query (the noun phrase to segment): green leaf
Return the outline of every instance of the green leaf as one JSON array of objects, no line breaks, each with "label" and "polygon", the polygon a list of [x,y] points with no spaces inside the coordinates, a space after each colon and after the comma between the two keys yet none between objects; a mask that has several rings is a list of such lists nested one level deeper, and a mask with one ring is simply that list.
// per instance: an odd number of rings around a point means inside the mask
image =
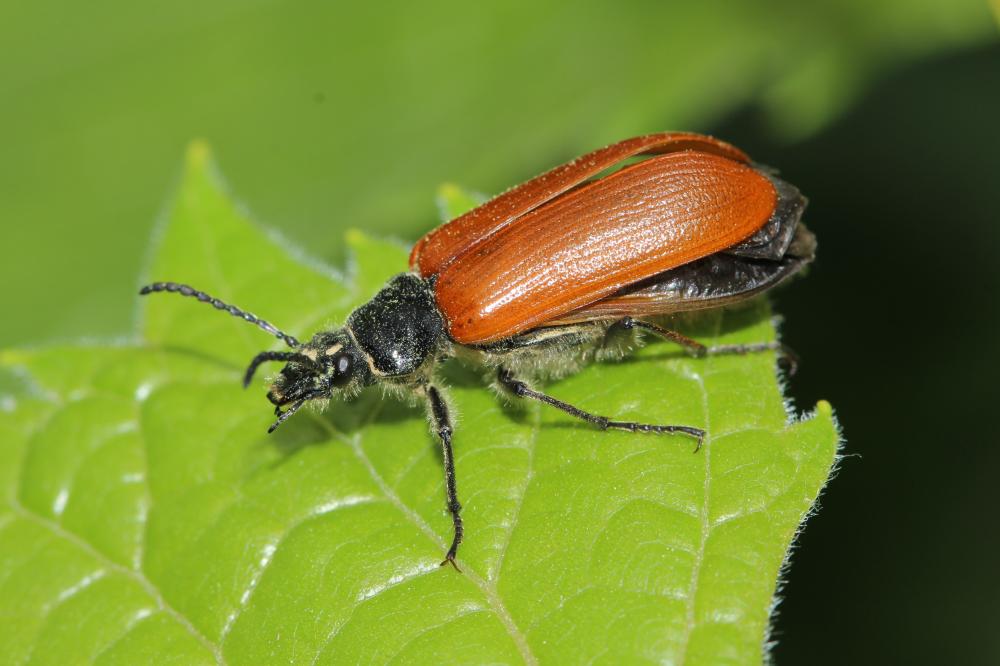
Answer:
[{"label": "green leaf", "polygon": [[[839,437],[827,403],[806,420],[790,418],[778,386],[773,354],[691,359],[666,344],[652,342],[625,361],[596,364],[548,387],[553,394],[590,409],[626,418],[704,426],[710,435],[698,454],[686,438],[595,431],[549,409],[505,405],[483,387],[480,372],[453,365],[445,371],[458,417],[455,457],[468,534],[459,556],[463,574],[438,565],[450,537],[439,451],[420,408],[370,392],[353,401],[299,414],[271,436],[263,434],[273,418],[262,379],[245,392],[238,386],[242,368],[253,353],[279,342],[191,299],[156,294],[141,301],[138,339],[117,345],[67,345],[4,351],[0,357],[0,442],[0,652],[12,663],[385,663],[561,663],[598,662],[753,663],[762,659],[778,576],[793,538],[831,472]],[[318,265],[251,223],[225,192],[203,146],[195,145],[145,278],[188,282],[259,314],[301,338],[337,322],[407,264],[405,247],[350,231],[346,238],[353,256],[346,277]],[[761,300],[745,310],[707,315],[684,329],[711,344],[769,340],[774,336],[767,304]],[[443,209],[454,215],[474,202],[455,188],[443,190]]]},{"label": "green leaf", "polygon": [[446,183],[439,187],[437,195],[438,210],[443,222],[456,218],[485,201],[487,197],[481,195],[469,193],[453,183]]}]

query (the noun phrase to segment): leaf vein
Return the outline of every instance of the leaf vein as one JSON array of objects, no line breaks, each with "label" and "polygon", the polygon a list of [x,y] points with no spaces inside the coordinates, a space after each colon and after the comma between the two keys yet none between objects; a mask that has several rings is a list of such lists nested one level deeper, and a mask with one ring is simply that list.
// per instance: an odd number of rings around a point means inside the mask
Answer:
[{"label": "leaf vein", "polygon": [[491,581],[495,582],[499,578],[506,555],[513,538],[513,534],[518,524],[525,497],[534,477],[534,456],[541,425],[540,406],[532,405],[533,415],[529,440],[525,449],[528,456],[527,469],[523,487],[518,497],[503,546],[496,563]]},{"label": "leaf vein", "polygon": [[[360,433],[348,439],[338,432],[324,419],[313,417],[334,437],[347,440],[355,455],[364,466],[373,480],[390,503],[396,507],[409,521],[443,550],[447,547],[444,541],[411,507],[407,506],[376,469],[362,448]],[[481,592],[492,610],[512,639],[527,664],[537,664],[537,660],[531,651],[525,635],[519,629],[504,605],[496,589],[467,564],[462,561],[463,573]],[[375,419],[380,408],[376,407],[369,416],[369,420]]]},{"label": "leaf vein", "polygon": [[[709,398],[703,375],[696,372],[692,374],[701,394],[701,404],[703,412],[703,422],[706,435],[702,449],[704,460],[703,498],[700,516],[701,529],[693,563],[686,602],[685,625],[677,663],[684,664],[687,652],[696,622],[695,598],[711,526],[709,522],[710,511],[712,432],[710,417]],[[715,322],[715,329],[712,336],[713,340],[718,339],[721,329],[723,317],[720,313]],[[710,354],[704,361],[704,368],[706,375],[711,369],[712,358]]]},{"label": "leaf vein", "polygon": [[224,644],[233,627],[248,606],[253,594],[270,565],[274,560],[278,550],[288,537],[296,530],[308,522],[339,510],[378,502],[373,497],[362,495],[350,495],[343,498],[325,503],[301,519],[293,522],[284,528],[282,536],[272,543],[265,543],[261,550],[260,568],[251,575],[251,579],[240,595],[239,605],[227,618],[219,637],[219,645]]},{"label": "leaf vein", "polygon": [[143,573],[120,564],[110,559],[84,539],[65,529],[59,524],[26,508],[19,503],[15,503],[14,508],[21,516],[39,525],[79,548],[102,564],[107,569],[134,580],[153,600],[161,611],[165,612],[175,620],[210,652],[219,664],[225,665],[225,659],[219,647],[214,644],[192,624],[190,620],[177,610],[165,599],[160,591]]}]

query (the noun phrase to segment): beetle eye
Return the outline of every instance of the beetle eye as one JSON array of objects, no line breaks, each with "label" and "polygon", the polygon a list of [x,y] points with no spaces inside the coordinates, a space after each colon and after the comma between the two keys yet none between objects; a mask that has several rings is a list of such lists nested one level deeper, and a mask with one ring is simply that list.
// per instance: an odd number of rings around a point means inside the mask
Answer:
[{"label": "beetle eye", "polygon": [[331,385],[335,387],[341,387],[349,383],[352,378],[352,371],[353,359],[347,352],[340,352],[335,355],[331,362],[333,370],[333,375],[331,379]]}]

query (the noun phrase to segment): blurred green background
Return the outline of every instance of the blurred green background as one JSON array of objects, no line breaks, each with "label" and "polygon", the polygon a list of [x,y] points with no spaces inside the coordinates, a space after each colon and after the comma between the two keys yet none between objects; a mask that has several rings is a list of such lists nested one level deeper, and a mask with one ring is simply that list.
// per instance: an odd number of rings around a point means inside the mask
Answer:
[{"label": "blurred green background", "polygon": [[1000,658],[1000,590],[995,475],[1000,463],[992,405],[1000,359],[997,343],[1000,231],[1000,48],[995,17],[983,0],[664,2],[359,4],[266,1],[30,3],[0,2],[0,347],[127,334],[149,236],[178,176],[183,148],[193,137],[208,139],[233,190],[255,216],[322,260],[342,262],[342,230],[352,226],[411,242],[436,222],[432,193],[445,180],[492,194],[588,149],[628,136],[667,129],[709,131],[747,148],[756,159],[777,166],[812,199],[808,219],[821,240],[819,258],[810,276],[777,295],[788,341],[805,359],[790,388],[799,406],[830,398],[847,433],[846,459],[802,539],[788,578],[776,631],[778,663],[996,663]]}]

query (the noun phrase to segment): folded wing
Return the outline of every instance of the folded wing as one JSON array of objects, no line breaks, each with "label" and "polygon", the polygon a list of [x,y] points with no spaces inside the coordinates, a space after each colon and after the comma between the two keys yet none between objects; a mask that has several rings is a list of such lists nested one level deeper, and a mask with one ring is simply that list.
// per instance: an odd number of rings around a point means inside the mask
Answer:
[{"label": "folded wing", "polygon": [[769,177],[746,163],[715,152],[684,150],[653,157],[561,194],[503,224],[447,261],[436,273],[435,295],[452,339],[463,344],[481,344],[499,340],[551,322],[666,271],[688,264],[756,237],[778,209],[778,192]]}]

